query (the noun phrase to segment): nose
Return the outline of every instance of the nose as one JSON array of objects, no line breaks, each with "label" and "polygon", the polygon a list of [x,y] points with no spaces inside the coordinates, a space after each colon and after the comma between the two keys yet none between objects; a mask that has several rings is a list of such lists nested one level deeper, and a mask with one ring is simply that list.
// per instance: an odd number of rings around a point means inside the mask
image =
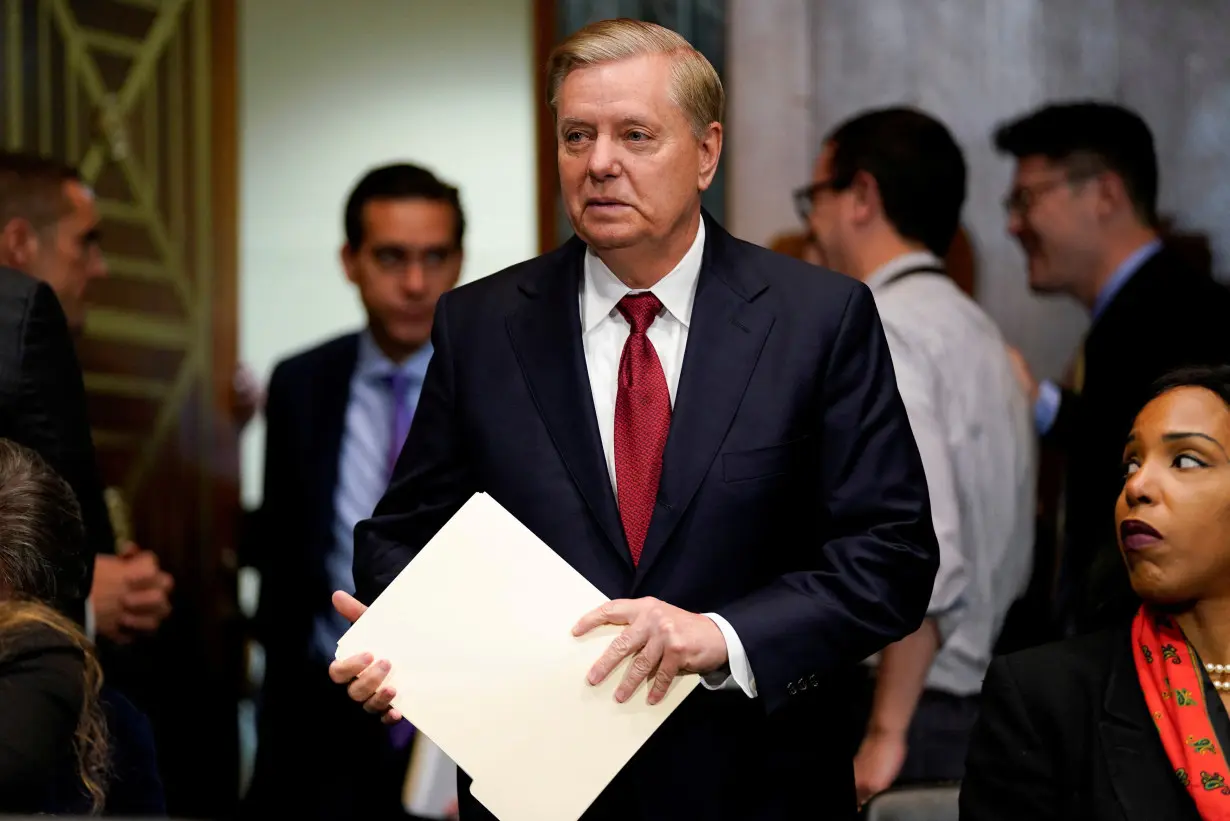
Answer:
[{"label": "nose", "polygon": [[404,292],[409,295],[414,296],[421,294],[425,290],[426,282],[426,275],[422,260],[414,259],[407,265],[401,280],[401,285]]},{"label": "nose", "polygon": [[595,139],[589,154],[589,159],[587,170],[590,177],[596,180],[604,180],[618,175],[620,168],[617,150],[613,140],[605,135],[600,135]]},{"label": "nose", "polygon": [[1156,484],[1153,478],[1153,472],[1146,461],[1140,465],[1125,481],[1123,494],[1128,506],[1132,508],[1152,504],[1156,499],[1157,495]]},{"label": "nose", "polygon": [[1025,221],[1019,209],[1011,209],[1007,215],[1007,232],[1014,237],[1019,237],[1025,231]]}]

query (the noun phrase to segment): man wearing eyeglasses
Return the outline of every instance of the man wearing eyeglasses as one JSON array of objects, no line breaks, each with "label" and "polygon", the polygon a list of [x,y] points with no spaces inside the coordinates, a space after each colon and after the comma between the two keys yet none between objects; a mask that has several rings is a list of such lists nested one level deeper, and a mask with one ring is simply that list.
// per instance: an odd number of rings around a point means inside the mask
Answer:
[{"label": "man wearing eyeglasses", "polygon": [[849,688],[847,710],[858,717],[854,778],[861,802],[895,784],[960,780],[982,682],[1010,604],[1023,593],[1029,580],[1032,554],[1035,462],[1028,402],[1019,388],[999,330],[983,310],[948,277],[943,261],[956,235],[966,191],[966,167],[962,152],[945,126],[924,112],[903,107],[868,111],[836,127],[826,139],[811,184],[796,192],[796,203],[829,266],[868,285],[884,324],[898,386],[924,465],[941,562],[922,628],[871,658]]},{"label": "man wearing eyeglasses", "polygon": [[352,572],[354,525],[369,516],[384,492],[413,417],[432,351],[430,338],[437,299],[457,283],[462,267],[464,222],[458,191],[425,169],[406,163],[374,168],[357,183],[345,206],[341,263],[367,314],[367,326],[283,361],[274,370],[267,393],[263,502],[245,539],[251,563],[261,572],[261,590],[256,629],[267,659],[256,768],[247,804],[253,818],[272,810],[302,818],[398,817],[413,730],[406,722],[392,729],[352,705],[344,690],[331,684],[327,670],[339,638],[350,625],[330,605],[333,590],[355,590]]},{"label": "man wearing eyeglasses", "polygon": [[1158,232],[1158,170],[1152,134],[1140,116],[1118,105],[1094,102],[1052,104],[999,127],[993,139],[998,150],[1017,159],[1013,186],[1005,201],[1009,231],[1026,253],[1030,288],[1037,293],[1063,293],[1077,300],[1090,314],[1091,326],[1074,361],[1068,387],[1035,379],[1020,352],[1011,351],[1019,378],[1034,403],[1035,425],[1044,442],[1064,453],[1066,470],[1055,617],[1065,633],[1093,630],[1135,610],[1137,604],[1118,552],[1111,513],[1122,486],[1122,452],[1132,419],[1147,399],[1152,381],[1176,366],[1230,362],[1230,333],[1226,332],[1230,293],[1213,281],[1191,269],[1164,246]]}]

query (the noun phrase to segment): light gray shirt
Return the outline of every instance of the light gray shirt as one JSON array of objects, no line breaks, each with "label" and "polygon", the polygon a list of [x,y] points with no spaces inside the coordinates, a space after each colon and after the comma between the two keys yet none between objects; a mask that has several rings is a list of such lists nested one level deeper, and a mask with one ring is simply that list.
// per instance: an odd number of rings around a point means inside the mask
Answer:
[{"label": "light gray shirt", "polygon": [[1031,408],[1013,373],[1002,336],[990,317],[944,274],[927,273],[899,276],[905,270],[927,266],[942,267],[942,262],[928,252],[900,255],[867,279],[883,323],[899,388],[924,465],[941,559],[927,615],[938,624],[942,644],[927,676],[926,688],[962,695],[978,693],[1009,606],[1026,591],[1032,568],[1037,460]]}]

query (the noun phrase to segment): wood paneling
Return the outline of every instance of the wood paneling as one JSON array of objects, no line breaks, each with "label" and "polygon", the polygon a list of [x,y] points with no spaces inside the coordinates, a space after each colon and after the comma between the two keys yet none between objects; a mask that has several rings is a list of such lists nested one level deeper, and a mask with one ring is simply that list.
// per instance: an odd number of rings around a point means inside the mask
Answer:
[{"label": "wood paneling", "polygon": [[226,817],[234,811],[238,789],[237,702],[242,672],[234,572],[233,530],[239,505],[236,439],[229,414],[236,349],[235,215],[236,171],[235,9],[233,0],[3,0],[0,4],[0,42],[6,43],[5,72],[0,79],[0,104],[8,145],[58,156],[76,165],[97,194],[111,276],[94,285],[80,349],[102,474],[131,504],[136,541],[154,552],[175,578],[174,614],[155,637],[121,648],[100,644],[109,681],[145,709],[153,721],[172,816]]}]

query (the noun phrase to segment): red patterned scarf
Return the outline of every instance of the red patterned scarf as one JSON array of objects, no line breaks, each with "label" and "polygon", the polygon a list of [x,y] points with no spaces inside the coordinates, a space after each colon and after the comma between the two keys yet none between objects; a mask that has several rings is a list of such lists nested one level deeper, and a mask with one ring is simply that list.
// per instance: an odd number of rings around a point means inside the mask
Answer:
[{"label": "red patterned scarf", "polygon": [[1135,664],[1147,706],[1156,724],[1167,756],[1178,778],[1192,797],[1201,817],[1210,821],[1230,820],[1230,767],[1215,734],[1205,698],[1204,681],[1198,657],[1173,619],[1142,607],[1135,616],[1132,629]]}]

